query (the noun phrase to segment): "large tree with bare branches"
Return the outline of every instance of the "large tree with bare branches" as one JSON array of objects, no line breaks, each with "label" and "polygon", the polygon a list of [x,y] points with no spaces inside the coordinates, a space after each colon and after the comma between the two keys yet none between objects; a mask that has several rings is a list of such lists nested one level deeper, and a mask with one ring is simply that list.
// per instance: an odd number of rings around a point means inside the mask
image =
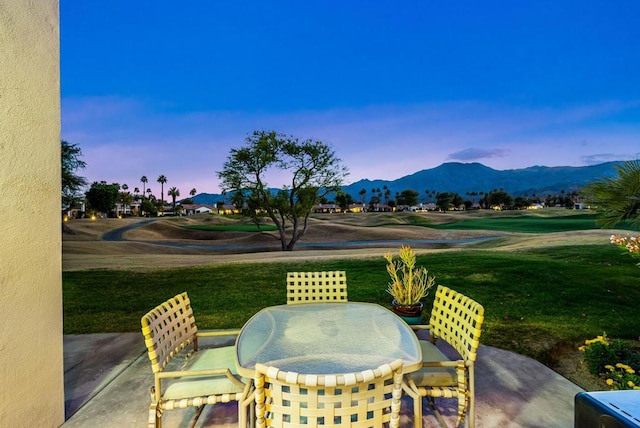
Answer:
[{"label": "large tree with bare branches", "polygon": [[[224,192],[232,192],[243,195],[249,212],[259,226],[261,213],[266,213],[279,230],[275,238],[280,240],[282,251],[291,251],[299,239],[303,237],[307,229],[309,215],[319,199],[339,189],[348,171],[327,144],[311,139],[300,141],[296,138],[271,131],[255,131],[245,138],[245,147],[231,150],[222,170],[218,174]],[[267,178],[277,176],[287,178],[287,184],[275,191],[269,185]]]}]

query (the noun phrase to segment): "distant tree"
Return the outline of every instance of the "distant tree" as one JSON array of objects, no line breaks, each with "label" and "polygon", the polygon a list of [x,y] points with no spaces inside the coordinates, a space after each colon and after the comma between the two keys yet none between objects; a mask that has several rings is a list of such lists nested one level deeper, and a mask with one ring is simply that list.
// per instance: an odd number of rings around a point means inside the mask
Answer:
[{"label": "distant tree", "polygon": [[451,202],[454,208],[454,209],[458,209],[463,206],[464,206],[464,198],[460,195],[459,194],[454,192],[451,197]]},{"label": "distant tree", "polygon": [[516,197],[513,201],[513,208],[519,210],[524,209],[531,205],[531,201],[524,197]]},{"label": "distant tree", "polygon": [[398,205],[402,205],[413,206],[417,205],[418,203],[419,192],[409,189],[405,189],[396,195],[396,200]]},{"label": "distant tree", "polygon": [[448,192],[439,192],[436,196],[436,200],[435,204],[438,209],[442,211],[448,211],[453,208],[453,194]]},{"label": "distant tree", "polygon": [[196,188],[192,188],[189,194],[190,194],[191,197],[194,197],[197,193],[197,192]]},{"label": "distant tree", "polygon": [[502,208],[509,207],[512,205],[513,199],[511,195],[505,191],[501,189],[496,189],[488,193],[486,197],[486,201],[489,207],[494,207],[494,206]]},{"label": "distant tree", "polygon": [[61,188],[62,204],[65,206],[71,206],[75,204],[77,200],[82,199],[81,189],[88,184],[86,178],[77,175],[76,170],[86,168],[86,163],[80,159],[82,153],[80,147],[74,144],[71,144],[64,140],[61,140],[61,177],[62,175]]},{"label": "distant tree", "polygon": [[123,190],[118,194],[118,199],[120,203],[120,208],[123,215],[125,212],[125,207],[126,205],[130,205],[132,201],[132,197],[130,192],[128,192],[129,187],[126,183],[119,187]]},{"label": "distant tree", "polygon": [[351,195],[346,193],[340,192],[336,195],[336,201],[340,208],[341,208],[342,212],[346,212],[349,206],[349,205],[353,203],[353,199]]},{"label": "distant tree", "polygon": [[617,176],[596,181],[587,186],[585,192],[591,204],[594,204],[598,214],[597,224],[603,227],[612,227],[625,220],[630,220],[632,225],[640,225],[640,160],[624,162],[616,167]]},{"label": "distant tree", "polygon": [[367,192],[365,188],[364,188],[360,190],[359,195],[360,195],[362,204],[364,205],[366,200],[366,194]]},{"label": "distant tree", "polygon": [[391,191],[386,185],[384,187],[383,185],[385,203],[386,204],[388,205],[390,199]]},{"label": "distant tree", "polygon": [[156,216],[158,211],[156,205],[153,200],[154,199],[148,198],[143,198],[142,202],[141,203],[140,211],[141,215]]},{"label": "distant tree", "polygon": [[93,182],[90,188],[85,195],[90,209],[107,214],[111,213],[114,209],[118,200],[120,187],[117,183],[108,184],[104,181],[99,182]]},{"label": "distant tree", "polygon": [[167,178],[163,175],[161,175],[157,178],[157,182],[161,184],[161,194],[160,203],[164,204],[164,196],[163,187],[166,182],[167,182]]},{"label": "distant tree", "polygon": [[180,192],[178,188],[176,187],[171,187],[168,191],[168,195],[171,196],[172,200],[172,210],[174,217],[176,214],[176,198],[180,196]]},{"label": "distant tree", "polygon": [[234,207],[239,210],[242,210],[244,206],[245,198],[243,191],[234,191],[236,192],[232,192],[231,198],[231,202]]},{"label": "distant tree", "polygon": [[143,196],[145,195],[146,191],[146,183],[148,183],[148,178],[146,176],[142,176],[140,179],[140,180],[143,184],[143,190],[142,192]]},{"label": "distant tree", "polygon": [[[239,149],[232,149],[222,170],[218,174],[224,189],[246,194],[249,213],[258,226],[264,211],[278,229],[276,238],[280,240],[282,250],[291,251],[299,239],[304,236],[307,228],[309,215],[319,199],[329,193],[339,189],[347,172],[329,146],[319,141],[310,140],[300,141],[296,138],[271,131],[255,131],[245,139],[246,145]],[[290,174],[290,184],[273,194],[266,180],[268,174],[276,171]]]}]

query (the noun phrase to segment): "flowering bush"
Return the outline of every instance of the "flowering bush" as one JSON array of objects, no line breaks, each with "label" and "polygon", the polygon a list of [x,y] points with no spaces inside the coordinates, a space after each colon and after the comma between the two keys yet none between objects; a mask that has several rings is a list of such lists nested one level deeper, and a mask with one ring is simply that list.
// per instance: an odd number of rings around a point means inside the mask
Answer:
[{"label": "flowering bush", "polygon": [[388,285],[387,291],[394,298],[397,303],[406,305],[418,303],[422,298],[427,296],[429,290],[435,283],[435,278],[428,275],[428,270],[423,267],[416,268],[416,253],[408,246],[402,245],[399,254],[399,260],[394,260],[391,253],[387,253],[383,256],[387,262],[386,269],[392,281]]},{"label": "flowering bush", "polygon": [[631,389],[640,390],[640,375],[636,374],[636,371],[630,366],[622,363],[618,363],[614,366],[610,365],[604,367],[610,371],[604,374],[606,379],[606,383],[614,389],[621,390]]},{"label": "flowering bush", "polygon": [[[610,242],[623,250],[628,252],[632,256],[636,257],[640,257],[640,235],[623,237],[618,235],[612,235],[610,238]],[[640,262],[636,265],[640,267]]]},{"label": "flowering bush", "polygon": [[640,377],[636,372],[640,367],[640,356],[630,348],[628,344],[621,340],[611,340],[604,334],[593,339],[586,340],[584,345],[578,348],[584,353],[584,359],[591,374],[601,376],[605,379],[606,383],[614,389],[640,389]]}]

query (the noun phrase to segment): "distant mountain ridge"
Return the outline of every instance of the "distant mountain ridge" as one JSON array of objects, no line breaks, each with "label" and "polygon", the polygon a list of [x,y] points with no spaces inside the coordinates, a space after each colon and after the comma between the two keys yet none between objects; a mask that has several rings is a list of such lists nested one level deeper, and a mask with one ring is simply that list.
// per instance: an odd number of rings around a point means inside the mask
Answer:
[{"label": "distant mountain ridge", "polygon": [[[616,173],[615,166],[622,162],[614,161],[589,166],[579,167],[562,166],[558,167],[534,166],[522,169],[496,170],[479,163],[462,163],[454,162],[444,163],[432,169],[427,169],[393,180],[373,180],[365,179],[343,186],[343,191],[349,194],[357,201],[361,200],[360,191],[366,190],[366,200],[371,197],[372,189],[379,189],[384,193],[384,185],[391,191],[391,199],[395,199],[395,194],[409,189],[417,191],[423,197],[426,190],[438,192],[455,192],[464,197],[469,192],[489,192],[495,189],[502,189],[513,196],[534,195],[543,196],[577,191],[591,182],[606,177],[614,177]],[[211,205],[223,200],[222,196],[217,194],[202,193],[191,198],[195,203]]]}]

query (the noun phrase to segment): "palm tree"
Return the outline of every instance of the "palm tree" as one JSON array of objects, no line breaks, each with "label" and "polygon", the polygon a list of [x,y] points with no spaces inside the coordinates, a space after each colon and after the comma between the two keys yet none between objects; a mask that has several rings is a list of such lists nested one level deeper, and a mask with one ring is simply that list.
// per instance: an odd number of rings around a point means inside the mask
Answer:
[{"label": "palm tree", "polygon": [[591,183],[585,190],[590,199],[590,202],[596,205],[599,213],[599,218],[597,222],[600,226],[608,228],[613,226],[625,220],[630,220],[633,225],[640,225],[640,160],[626,161],[615,167],[618,175],[617,177],[603,178],[602,180]]},{"label": "palm tree", "polygon": [[157,182],[161,184],[161,197],[160,199],[161,203],[164,203],[164,199],[163,186],[167,181],[167,179],[164,175],[160,175],[157,179]]},{"label": "palm tree", "polygon": [[367,192],[365,188],[364,188],[360,190],[359,194],[361,197],[362,205],[364,206],[366,202],[366,194]]},{"label": "palm tree", "polygon": [[128,186],[127,184],[123,184],[121,187],[122,191],[120,197],[122,215],[123,214],[125,213],[125,204],[128,204],[130,201],[130,195],[127,191],[129,187]]},{"label": "palm tree", "polygon": [[197,190],[194,188],[192,188],[189,194],[190,194],[191,197],[195,196],[197,194]]},{"label": "palm tree", "polygon": [[172,201],[173,213],[174,217],[176,214],[176,198],[180,196],[180,194],[179,190],[175,187],[171,187],[168,191],[168,195],[172,197]]},{"label": "palm tree", "polygon": [[146,183],[148,182],[148,178],[146,176],[142,176],[140,179],[140,180],[143,184],[143,189],[142,194],[144,195],[146,191]]}]

